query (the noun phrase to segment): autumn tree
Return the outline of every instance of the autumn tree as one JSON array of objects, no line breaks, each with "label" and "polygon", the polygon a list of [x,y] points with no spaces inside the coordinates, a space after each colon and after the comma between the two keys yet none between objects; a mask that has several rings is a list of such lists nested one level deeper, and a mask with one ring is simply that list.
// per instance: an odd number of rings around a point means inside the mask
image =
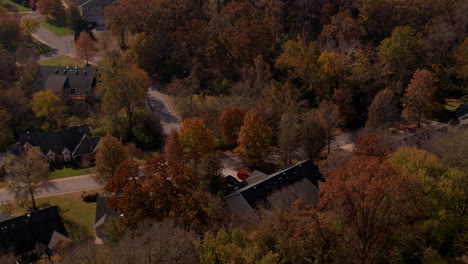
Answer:
[{"label": "autumn tree", "polygon": [[353,154],[356,156],[363,156],[383,158],[390,154],[392,150],[390,144],[381,138],[371,134],[367,134],[369,135],[364,135],[359,137],[354,143],[353,150]]},{"label": "autumn tree", "polygon": [[76,42],[76,53],[77,57],[83,60],[86,60],[86,65],[89,66],[89,60],[91,60],[94,56],[96,54],[97,50],[95,43],[90,37],[88,33],[83,31],[78,38]]},{"label": "autumn tree", "polygon": [[197,166],[198,161],[204,156],[209,153],[213,152],[216,145],[214,138],[212,134],[212,131],[208,129],[202,119],[198,118],[188,118],[183,121],[179,136],[180,136],[180,143],[182,147],[185,157],[194,161],[194,165]]},{"label": "autumn tree", "polygon": [[39,147],[29,147],[18,157],[12,158],[7,161],[5,165],[7,176],[7,182],[8,184],[7,188],[10,193],[14,195],[15,199],[22,204],[30,198],[32,203],[32,210],[38,210],[34,196],[41,190],[48,190],[49,186],[49,182],[48,182],[50,173],[49,169],[49,165],[45,160],[44,155]]},{"label": "autumn tree", "polygon": [[184,161],[183,153],[183,149],[181,144],[180,141],[179,134],[176,129],[172,129],[166,140],[166,142],[164,146],[164,153],[166,160],[170,162],[179,163]]},{"label": "autumn tree", "polygon": [[419,127],[421,123],[421,118],[430,118],[437,106],[437,104],[435,101],[435,89],[434,80],[433,76],[431,72],[427,70],[417,70],[414,74],[413,78],[408,86],[404,95],[405,104],[403,110],[402,115],[408,120],[416,121]]},{"label": "autumn tree", "polygon": [[38,8],[39,12],[43,15],[46,15],[47,20],[52,13],[54,2],[54,0],[39,0],[38,3]]},{"label": "autumn tree", "polygon": [[372,157],[359,156],[350,161],[343,168],[333,169],[327,179],[327,184],[322,187],[319,205],[320,210],[326,211],[329,223],[341,223],[335,226],[334,232],[338,239],[337,255],[338,259],[345,257],[354,263],[374,263],[381,256],[387,256],[399,246],[392,237],[406,231],[406,218],[409,211],[407,202],[408,190],[404,188],[408,183],[406,178],[401,176],[400,170],[395,166],[378,158]]},{"label": "autumn tree", "polygon": [[31,40],[31,35],[35,33],[40,27],[40,22],[32,18],[26,17],[21,20],[21,24],[20,25],[22,30],[26,35],[28,38],[30,42]]},{"label": "autumn tree", "polygon": [[[12,51],[21,39],[20,20],[19,16],[12,16],[8,14],[4,13],[2,13],[0,9],[0,53],[3,48],[10,50],[10,48]],[[1,54],[2,58],[0,64],[1,68],[2,64],[8,61],[5,53]],[[4,78],[8,76],[0,76],[0,80]]]},{"label": "autumn tree", "polygon": [[283,159],[285,167],[292,163],[292,153],[299,143],[299,129],[300,131],[299,121],[297,117],[294,113],[286,113],[282,115],[279,128],[280,128],[278,138],[278,142],[280,149],[281,155]]},{"label": "autumn tree", "polygon": [[13,140],[13,133],[12,129],[10,125],[10,122],[12,118],[10,114],[4,109],[0,107],[0,136],[1,134],[0,141],[0,150],[5,150]]},{"label": "autumn tree", "polygon": [[338,127],[341,123],[338,107],[330,101],[322,101],[317,109],[314,110],[314,115],[319,125],[323,130],[326,136],[328,151],[326,152],[330,153],[331,149],[331,140],[333,136],[333,130]]},{"label": "autumn tree", "polygon": [[420,66],[422,65],[423,58],[419,55],[423,45],[416,35],[416,31],[410,27],[406,26],[406,27],[395,27],[391,36],[383,40],[377,48],[377,54],[380,61],[388,73],[395,76],[397,80],[406,82],[408,77]]},{"label": "autumn tree", "polygon": [[105,137],[101,139],[102,141],[101,145],[96,155],[96,169],[95,180],[99,183],[103,184],[107,182],[113,175],[117,166],[127,158],[128,158],[128,154],[123,144],[117,139],[108,134]]},{"label": "autumn tree", "polygon": [[63,22],[65,18],[65,9],[61,0],[50,0],[52,1],[51,6],[50,13],[54,18],[55,21],[58,21]]},{"label": "autumn tree", "polygon": [[32,103],[32,109],[36,117],[43,118],[46,120],[45,129],[54,129],[58,127],[60,116],[59,116],[66,108],[62,104],[58,96],[51,91],[53,90],[47,89],[47,90],[38,92],[33,94]]},{"label": "autumn tree", "polygon": [[317,160],[320,156],[320,154],[323,149],[327,144],[327,140],[325,132],[318,121],[315,116],[315,111],[313,110],[306,113],[303,118],[302,126],[300,130],[301,137],[302,147],[306,155],[307,159],[313,160]]},{"label": "autumn tree", "polygon": [[372,103],[369,107],[368,112],[368,119],[366,125],[369,128],[374,130],[379,128],[383,128],[389,125],[398,118],[399,114],[399,110],[397,106],[397,101],[393,91],[387,88],[380,91],[376,94]]},{"label": "autumn tree", "polygon": [[229,108],[225,108],[222,113],[220,119],[221,124],[222,128],[222,136],[226,139],[227,143],[233,146],[237,144],[238,135],[241,127],[243,123],[245,113],[241,109],[237,107],[231,107]]},{"label": "autumn tree", "polygon": [[271,135],[272,132],[270,127],[266,123],[264,119],[258,112],[252,110],[247,112],[244,118],[244,123],[239,133],[238,144],[240,145],[234,150],[244,161],[254,165],[263,160],[268,151],[270,147]]}]

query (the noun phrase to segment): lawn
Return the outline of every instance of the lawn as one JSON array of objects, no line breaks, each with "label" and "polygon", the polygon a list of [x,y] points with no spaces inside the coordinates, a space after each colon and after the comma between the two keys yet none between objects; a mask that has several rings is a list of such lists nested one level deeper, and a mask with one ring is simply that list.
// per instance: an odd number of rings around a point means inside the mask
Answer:
[{"label": "lawn", "polygon": [[48,53],[53,50],[52,49],[52,48],[45,44],[34,39],[33,39],[30,41],[26,42],[25,46],[28,48],[33,49],[36,56],[40,56],[40,55]]},{"label": "lawn", "polygon": [[[96,203],[84,203],[81,197],[81,191],[67,194],[37,199],[36,202],[39,208],[46,208],[52,206],[57,206],[60,208],[62,217],[66,228],[71,239],[78,239],[92,235],[95,217]],[[23,215],[27,212],[26,208],[22,208],[15,204],[0,205],[0,211],[11,213],[12,215],[19,216]],[[95,189],[97,190],[88,191],[88,193],[93,193],[97,192],[102,194],[102,189]]]},{"label": "lawn", "polygon": [[444,105],[443,105],[445,109],[451,112],[453,112],[459,107],[461,103],[459,99],[445,99],[445,101]]},{"label": "lawn", "polygon": [[69,177],[82,175],[91,174],[95,173],[95,167],[91,167],[89,168],[81,168],[79,169],[75,168],[70,168],[56,169],[50,173],[52,174],[50,175],[52,179],[57,179]]},{"label": "lawn", "polygon": [[49,21],[41,21],[41,25],[48,30],[57,36],[63,36],[72,35],[74,32],[70,29],[66,27],[53,24]]},{"label": "lawn", "polygon": [[0,6],[2,6],[6,8],[10,11],[15,11],[11,9],[14,8],[15,8],[20,12],[31,12],[31,9],[15,3],[11,1],[7,0],[0,0]]},{"label": "lawn", "polygon": [[85,66],[85,62],[83,62],[72,57],[67,55],[61,55],[38,63],[41,65],[52,66],[76,66],[81,67]]}]

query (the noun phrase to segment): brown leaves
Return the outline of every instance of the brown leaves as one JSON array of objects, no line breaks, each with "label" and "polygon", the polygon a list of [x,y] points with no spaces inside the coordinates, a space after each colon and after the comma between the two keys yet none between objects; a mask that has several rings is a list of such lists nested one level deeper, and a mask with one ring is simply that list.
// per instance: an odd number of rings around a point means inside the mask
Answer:
[{"label": "brown leaves", "polygon": [[221,115],[220,120],[222,127],[222,136],[226,139],[227,143],[233,146],[237,144],[238,135],[241,127],[243,123],[245,114],[240,108],[236,107],[231,107],[224,109]]}]

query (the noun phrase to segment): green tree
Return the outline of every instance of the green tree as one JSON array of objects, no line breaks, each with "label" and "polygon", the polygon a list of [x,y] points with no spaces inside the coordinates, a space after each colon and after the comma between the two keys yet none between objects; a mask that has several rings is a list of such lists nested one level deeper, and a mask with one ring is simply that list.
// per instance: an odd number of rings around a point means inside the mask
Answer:
[{"label": "green tree", "polygon": [[407,120],[417,121],[418,127],[420,126],[422,118],[430,118],[437,107],[437,104],[435,100],[435,90],[436,92],[433,76],[431,72],[427,70],[417,70],[414,74],[413,78],[408,86],[404,95],[404,99],[405,105],[402,114]]},{"label": "green tree", "polygon": [[7,188],[14,196],[16,200],[22,204],[30,198],[32,203],[33,210],[37,210],[37,208],[34,196],[42,189],[48,190],[48,182],[50,173],[49,168],[49,164],[45,161],[45,157],[39,147],[29,147],[18,157],[9,159],[6,163],[7,180],[8,184]]},{"label": "green tree", "polygon": [[37,92],[38,93],[33,94],[32,103],[32,109],[35,114],[35,116],[41,118],[45,118],[46,122],[45,127],[47,129],[54,129],[58,128],[59,118],[60,120],[60,115],[66,108],[61,103],[59,97],[55,94],[49,89]]},{"label": "green tree", "polygon": [[50,0],[52,1],[50,13],[54,18],[55,21],[63,22],[65,18],[65,9],[61,0]]},{"label": "green tree", "polygon": [[127,151],[122,143],[116,138],[108,134],[102,140],[101,145],[96,155],[96,169],[95,180],[99,183],[105,184],[114,174],[115,170],[123,161],[129,157]]},{"label": "green tree", "polygon": [[260,114],[253,110],[246,113],[244,120],[244,123],[240,130],[239,135],[238,141],[239,145],[234,151],[240,156],[242,160],[255,166],[259,162],[263,161],[270,147],[271,141],[271,128],[267,125],[265,120]]},{"label": "green tree", "polygon": [[410,27],[407,26],[403,27],[396,27],[393,31],[390,37],[383,40],[377,48],[377,53],[379,60],[383,65],[385,70],[391,75],[395,76],[397,81],[406,83],[413,72],[422,65],[424,59],[421,54],[422,44],[416,35],[416,31]]},{"label": "green tree", "polygon": [[22,30],[26,35],[27,36],[29,41],[31,41],[31,35],[35,33],[39,29],[40,25],[40,22],[32,18],[26,17],[22,19],[21,22],[20,26]]}]

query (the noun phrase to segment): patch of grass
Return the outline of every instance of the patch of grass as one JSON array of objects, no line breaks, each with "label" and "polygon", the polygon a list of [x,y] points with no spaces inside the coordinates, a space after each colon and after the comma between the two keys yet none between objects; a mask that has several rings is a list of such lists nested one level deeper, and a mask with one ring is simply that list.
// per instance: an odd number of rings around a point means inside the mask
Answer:
[{"label": "patch of grass", "polygon": [[10,11],[15,11],[11,9],[13,8],[18,10],[16,11],[23,12],[29,12],[32,10],[29,8],[27,8],[21,5],[20,5],[8,0],[0,0],[0,6],[2,6],[6,8]]},{"label": "patch of grass", "polygon": [[46,21],[41,21],[41,25],[49,31],[56,35],[57,36],[63,36],[72,35],[73,33],[73,31],[69,28],[65,27],[64,25],[60,25],[53,22],[49,20],[44,20]]},{"label": "patch of grass", "polygon": [[[72,193],[37,199],[36,202],[41,210],[42,209],[52,206],[59,206],[65,226],[71,239],[81,239],[90,236],[93,231],[94,221],[95,217],[96,203],[84,203],[81,197],[81,191]],[[22,208],[16,204],[12,204],[0,206],[0,211],[8,212],[16,216],[21,216],[28,212],[26,208]],[[97,192],[102,194],[102,189],[97,189],[90,192],[91,193]]]},{"label": "patch of grass", "polygon": [[56,169],[50,173],[52,174],[50,175],[52,179],[57,179],[70,177],[82,175],[91,174],[95,173],[95,167],[92,167],[88,168],[70,168]]},{"label": "patch of grass", "polygon": [[38,63],[41,65],[52,66],[76,66],[81,67],[85,66],[85,63],[81,61],[67,55],[62,55]]},{"label": "patch of grass", "polygon": [[36,56],[39,56],[43,54],[49,53],[52,49],[51,47],[41,42],[34,39],[31,40],[33,41],[29,41],[25,43],[25,47],[33,49]]},{"label": "patch of grass", "polygon": [[453,112],[459,107],[461,103],[459,99],[445,99],[445,102],[443,106],[445,109],[451,112]]}]

